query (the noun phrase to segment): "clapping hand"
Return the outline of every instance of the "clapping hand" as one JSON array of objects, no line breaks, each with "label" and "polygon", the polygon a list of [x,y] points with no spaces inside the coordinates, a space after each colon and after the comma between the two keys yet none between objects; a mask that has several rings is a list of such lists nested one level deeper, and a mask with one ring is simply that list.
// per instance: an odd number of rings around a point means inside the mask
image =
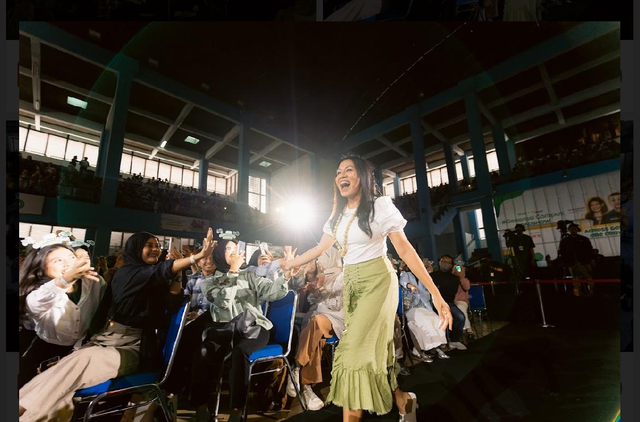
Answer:
[{"label": "clapping hand", "polygon": [[100,280],[98,276],[97,272],[94,271],[94,267],[91,267],[90,259],[88,258],[80,258],[75,260],[73,266],[70,268],[63,270],[62,275],[63,278],[66,282],[71,283],[78,279],[83,278],[97,282]]},{"label": "clapping hand", "polygon": [[207,237],[203,240],[203,247],[200,253],[200,257],[195,260],[199,260],[200,258],[210,256],[213,252],[214,249],[217,244],[217,241],[213,240],[213,232],[212,228],[209,228],[207,233]]},{"label": "clapping hand", "polygon": [[172,247],[168,252],[167,257],[170,259],[179,259],[183,258],[183,256],[176,247],[177,246],[172,246]]},{"label": "clapping hand", "polygon": [[[296,256],[297,248],[292,251],[292,246],[284,246],[284,262],[293,260]],[[300,267],[292,267],[288,266],[284,269],[281,262],[280,266],[285,270],[285,278],[290,278],[295,276],[300,272]]]}]

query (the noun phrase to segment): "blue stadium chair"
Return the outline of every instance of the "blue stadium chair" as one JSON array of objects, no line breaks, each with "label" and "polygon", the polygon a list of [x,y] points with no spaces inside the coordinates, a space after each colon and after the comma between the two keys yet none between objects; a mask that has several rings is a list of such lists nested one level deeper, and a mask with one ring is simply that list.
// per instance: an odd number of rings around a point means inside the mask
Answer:
[{"label": "blue stadium chair", "polygon": [[337,346],[339,342],[339,338],[334,334],[333,336],[326,340],[326,345],[329,345],[331,348],[331,362],[333,362],[333,358],[335,354],[335,349]]},{"label": "blue stadium chair", "polygon": [[[469,303],[470,301],[469,312],[473,315],[471,316],[477,315],[479,318],[480,330],[483,330],[482,318],[484,314],[490,327],[491,333],[493,331],[486,306],[485,298],[484,293],[484,286],[480,285],[471,285],[469,291]],[[471,320],[473,324],[473,328],[476,333],[476,337],[479,338],[483,336],[479,333],[476,324],[474,323],[475,319],[473,317]]]},{"label": "blue stadium chair", "polygon": [[472,21],[477,20],[477,16],[479,11],[479,0],[456,0],[455,16],[456,20],[460,13],[467,13],[473,11],[471,18]]},{"label": "blue stadium chair", "polygon": [[[294,291],[289,291],[285,297],[277,301],[271,302],[269,308],[268,319],[273,323],[273,327],[271,331],[271,338],[272,342],[263,348],[253,353],[249,357],[250,368],[249,371],[249,380],[246,399],[243,411],[243,420],[247,421],[247,405],[251,383],[251,379],[253,376],[282,371],[286,366],[288,370],[289,377],[293,377],[290,365],[287,358],[291,350],[291,345],[294,328],[294,322],[296,313],[297,295]],[[275,361],[282,359],[284,365],[278,368],[254,373],[253,368],[256,364],[261,363]],[[217,400],[214,418],[218,418],[221,390],[222,378],[218,382]],[[306,406],[303,400],[299,400],[302,407],[306,412]],[[295,382],[294,383],[298,397],[300,397],[300,392]]]},{"label": "blue stadium chair", "polygon": [[[185,300],[177,312],[171,315],[169,328],[162,352],[164,367],[163,372],[143,372],[108,380],[100,384],[82,389],[77,391],[74,398],[82,403],[88,402],[88,406],[84,414],[83,420],[88,421],[94,418],[116,414],[120,414],[127,410],[147,406],[157,401],[163,411],[166,421],[172,421],[171,412],[166,395],[162,392],[161,388],[168,378],[173,365],[174,358],[178,347],[190,305],[189,300]],[[145,393],[154,391],[155,397],[143,403],[124,406],[93,413],[95,406],[100,402],[125,395],[129,396],[135,393]]]}]

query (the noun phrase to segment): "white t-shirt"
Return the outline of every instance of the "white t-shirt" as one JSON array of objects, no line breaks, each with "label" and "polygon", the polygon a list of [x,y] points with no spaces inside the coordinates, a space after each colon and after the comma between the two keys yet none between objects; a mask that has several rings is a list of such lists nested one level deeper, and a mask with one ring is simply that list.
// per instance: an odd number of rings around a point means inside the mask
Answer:
[{"label": "white t-shirt", "polygon": [[[348,250],[344,260],[345,265],[355,264],[383,256],[387,256],[387,247],[386,240],[389,233],[402,231],[407,222],[402,216],[389,197],[384,196],[376,199],[374,205],[375,214],[374,219],[370,224],[372,235],[371,239],[358,225],[358,217],[355,218],[349,229],[348,238]],[[343,247],[345,231],[348,224],[356,210],[347,208],[344,213],[337,230],[336,234],[339,244]],[[333,229],[330,218],[325,224],[322,231],[332,237]]]}]

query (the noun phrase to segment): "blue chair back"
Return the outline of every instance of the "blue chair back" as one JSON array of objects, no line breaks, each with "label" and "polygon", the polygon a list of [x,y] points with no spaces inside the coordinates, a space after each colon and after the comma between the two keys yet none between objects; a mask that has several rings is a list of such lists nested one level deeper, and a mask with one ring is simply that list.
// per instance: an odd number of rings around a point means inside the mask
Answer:
[{"label": "blue chair back", "polygon": [[399,288],[399,297],[397,309],[397,314],[400,316],[402,316],[404,311],[403,310],[403,289],[401,285]]},{"label": "blue chair back", "polygon": [[296,311],[297,295],[294,291],[289,291],[286,296],[279,300],[270,303],[269,309],[268,318],[273,324],[272,333],[272,338],[275,342],[283,345],[288,344],[290,345]]},{"label": "blue chair back", "polygon": [[172,359],[175,355],[182,333],[185,323],[186,315],[188,314],[190,306],[190,301],[186,298],[179,310],[170,316],[170,322],[163,350],[163,362],[168,366],[167,373],[172,363]]},{"label": "blue chair back", "polygon": [[484,294],[484,286],[478,285],[471,285],[468,294],[469,292],[470,311],[482,311],[486,309],[486,306]]}]

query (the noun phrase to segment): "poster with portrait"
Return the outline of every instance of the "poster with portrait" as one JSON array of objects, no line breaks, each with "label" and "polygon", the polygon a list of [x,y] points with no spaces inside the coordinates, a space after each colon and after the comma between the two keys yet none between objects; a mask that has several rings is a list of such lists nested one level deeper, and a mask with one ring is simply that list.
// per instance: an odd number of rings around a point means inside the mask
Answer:
[{"label": "poster with portrait", "polygon": [[536,260],[542,260],[547,254],[554,260],[557,256],[557,251],[561,238],[561,232],[558,228],[557,221],[568,220],[580,225],[581,230],[580,234],[590,239],[594,248],[598,249],[600,254],[607,256],[616,256],[620,254],[620,219],[621,215],[620,192],[620,172],[616,171],[595,176],[544,187],[496,196],[494,200],[498,227],[501,237],[503,253],[508,254],[508,249],[503,235],[507,229],[513,229],[516,224],[523,224],[526,229],[525,233],[532,237],[535,244]]}]

